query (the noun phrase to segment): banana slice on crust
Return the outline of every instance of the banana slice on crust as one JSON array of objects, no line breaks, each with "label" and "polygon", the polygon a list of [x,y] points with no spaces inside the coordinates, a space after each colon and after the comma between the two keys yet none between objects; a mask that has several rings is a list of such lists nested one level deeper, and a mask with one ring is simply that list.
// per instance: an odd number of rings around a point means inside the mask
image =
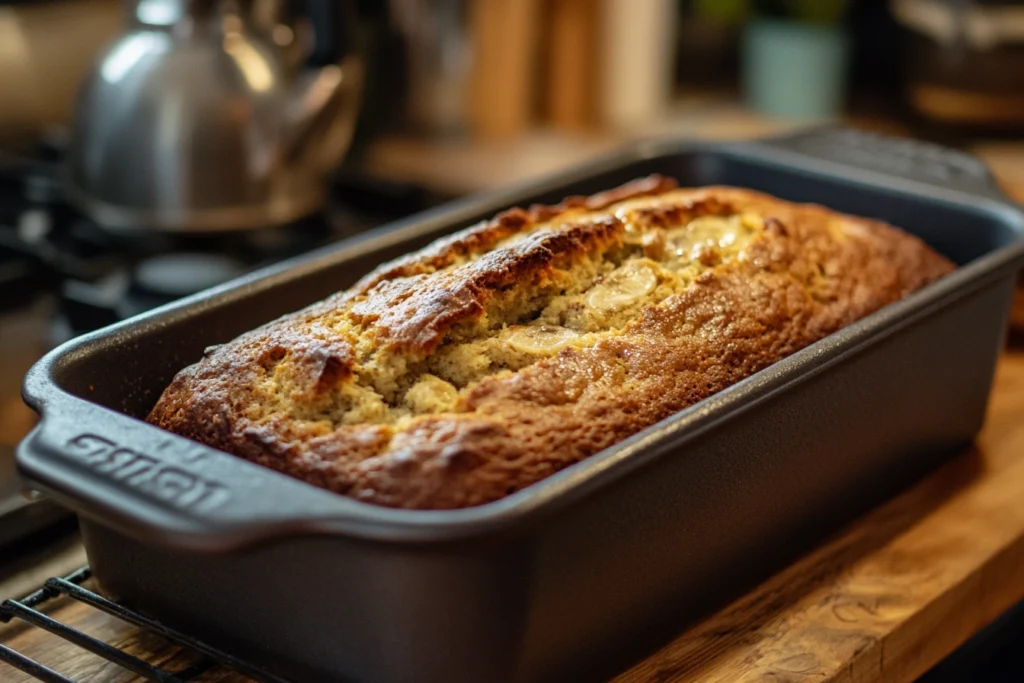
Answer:
[{"label": "banana slice on crust", "polygon": [[627,307],[653,291],[658,283],[658,276],[650,264],[637,261],[631,261],[613,271],[600,283],[592,288],[587,295],[587,305],[598,310],[614,310]]},{"label": "banana slice on crust", "polygon": [[667,253],[670,257],[693,260],[708,249],[719,249],[729,252],[736,252],[746,247],[759,226],[758,217],[751,214],[726,216],[705,216],[697,218],[684,226],[668,230],[665,236]]},{"label": "banana slice on crust", "polygon": [[581,335],[577,331],[556,325],[525,325],[509,328],[506,340],[512,348],[521,352],[531,354],[547,354],[555,352],[567,345]]}]

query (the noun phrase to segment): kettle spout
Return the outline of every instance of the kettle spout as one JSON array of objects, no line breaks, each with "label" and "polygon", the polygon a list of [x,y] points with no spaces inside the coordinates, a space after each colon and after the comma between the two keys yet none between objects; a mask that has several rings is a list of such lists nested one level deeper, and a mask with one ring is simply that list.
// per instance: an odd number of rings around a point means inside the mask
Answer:
[{"label": "kettle spout", "polygon": [[291,100],[293,107],[290,119],[290,130],[286,137],[285,153],[289,160],[320,171],[328,171],[341,161],[350,145],[359,109],[362,85],[362,67],[357,57],[352,56],[337,64],[327,65],[300,75]]}]

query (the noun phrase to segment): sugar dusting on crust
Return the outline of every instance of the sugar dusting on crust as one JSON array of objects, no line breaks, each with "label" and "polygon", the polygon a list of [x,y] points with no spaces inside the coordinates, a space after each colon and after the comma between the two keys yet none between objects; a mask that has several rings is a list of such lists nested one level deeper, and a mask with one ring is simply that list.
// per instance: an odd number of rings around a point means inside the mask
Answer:
[{"label": "sugar dusting on crust", "polygon": [[558,206],[511,210],[371,273],[353,289],[278,320],[211,351],[197,364],[181,371],[148,417],[154,424],[357,499],[398,507],[449,509],[492,501],[560,470],[782,358],[950,271],[953,266],[917,239],[883,224],[734,188],[675,189],[673,181],[655,175],[599,195],[569,198]]}]

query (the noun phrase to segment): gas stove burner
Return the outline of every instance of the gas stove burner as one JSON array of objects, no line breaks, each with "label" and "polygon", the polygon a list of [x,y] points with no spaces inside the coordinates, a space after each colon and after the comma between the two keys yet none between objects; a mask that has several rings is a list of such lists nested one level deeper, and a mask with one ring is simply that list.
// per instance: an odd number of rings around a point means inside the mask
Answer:
[{"label": "gas stove burner", "polygon": [[223,283],[247,273],[263,263],[265,259],[253,258],[251,253],[237,252],[184,250],[153,254],[139,245],[135,245],[137,253],[124,252],[99,278],[68,278],[63,283],[58,301],[58,314],[53,331],[53,342],[59,343],[75,336],[119,321],[175,300]]},{"label": "gas stove burner", "polygon": [[0,157],[0,309],[16,309],[41,296],[56,295],[56,316],[53,326],[53,343],[102,327],[273,263],[358,234],[370,228],[428,208],[448,199],[418,187],[383,181],[358,174],[339,173],[334,180],[327,210],[290,224],[250,231],[225,233],[174,234],[142,229],[116,234],[82,216],[65,201],[60,170],[61,147],[56,145],[32,157]]},{"label": "gas stove burner", "polygon": [[143,260],[136,266],[132,284],[142,293],[174,299],[183,297],[225,282],[246,272],[245,264],[224,254],[182,252],[156,256]]},{"label": "gas stove burner", "polygon": [[131,239],[108,233],[87,221],[76,221],[68,232],[72,255],[64,261],[61,269],[64,275],[58,298],[58,317],[54,325],[53,340],[58,342],[113,323],[177,299],[220,284],[275,261],[296,255],[345,235],[322,219],[265,231],[218,236],[212,235],[183,237],[161,233],[139,233]]}]

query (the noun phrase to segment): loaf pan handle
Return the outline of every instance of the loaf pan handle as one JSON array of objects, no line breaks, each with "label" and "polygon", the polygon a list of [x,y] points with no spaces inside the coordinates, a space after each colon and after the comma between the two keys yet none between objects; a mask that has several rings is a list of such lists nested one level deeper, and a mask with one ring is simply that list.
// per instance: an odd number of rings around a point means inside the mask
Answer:
[{"label": "loaf pan handle", "polygon": [[982,159],[970,154],[931,143],[840,127],[826,126],[789,134],[763,141],[767,146],[801,154],[812,158],[882,173],[935,186],[1006,201],[1006,196]]},{"label": "loaf pan handle", "polygon": [[65,396],[40,407],[44,419],[18,447],[17,464],[28,486],[37,489],[70,508],[120,532],[141,540],[175,548],[205,551],[225,551],[284,534],[313,533],[327,523],[348,519],[356,502],[310,486],[91,403]]}]

